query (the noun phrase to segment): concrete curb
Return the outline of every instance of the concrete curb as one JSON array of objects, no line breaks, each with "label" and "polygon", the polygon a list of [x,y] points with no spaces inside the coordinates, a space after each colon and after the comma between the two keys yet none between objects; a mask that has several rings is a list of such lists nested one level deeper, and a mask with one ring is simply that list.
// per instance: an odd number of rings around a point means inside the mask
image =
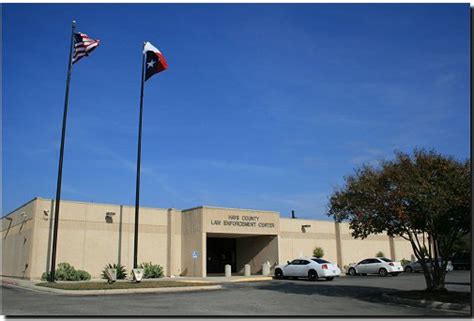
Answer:
[{"label": "concrete curb", "polygon": [[14,281],[8,280],[4,280],[3,278],[2,283],[2,285],[6,284],[7,285],[18,285],[18,283]]},{"label": "concrete curb", "polygon": [[256,278],[238,279],[234,280],[224,281],[221,283],[232,283],[249,282],[266,281],[271,280],[274,278],[270,276],[268,277],[260,277]]},{"label": "concrete curb", "polygon": [[[36,281],[34,282],[30,280],[17,280],[2,278],[2,286],[8,287],[19,288],[29,290],[36,292],[49,293],[54,294],[71,296],[104,295],[122,294],[141,293],[161,293],[182,292],[201,291],[216,290],[221,289],[223,284],[247,282],[251,282],[268,281],[273,279],[273,276],[257,277],[251,277],[235,279],[205,280],[174,279],[173,281],[178,282],[206,283],[206,285],[187,286],[179,287],[146,288],[126,289],[91,290],[67,290],[38,286],[36,285]],[[147,282],[148,280],[144,280],[142,282]],[[157,281],[155,280],[149,280],[150,281]]]},{"label": "concrete curb", "polygon": [[434,309],[447,310],[470,313],[470,306],[468,305],[457,303],[447,303],[438,301],[424,300],[425,299],[420,300],[405,298],[400,298],[393,296],[395,295],[382,294],[382,297],[386,299],[391,302],[404,304],[412,306],[429,308]]},{"label": "concrete curb", "polygon": [[3,282],[2,285],[9,287],[21,288],[38,292],[43,292],[64,295],[70,296],[99,295],[104,295],[142,293],[160,293],[183,292],[217,290],[222,288],[222,285],[197,286],[173,287],[151,288],[125,289],[96,290],[65,290],[45,287],[39,286],[21,286],[17,284],[7,283]]}]

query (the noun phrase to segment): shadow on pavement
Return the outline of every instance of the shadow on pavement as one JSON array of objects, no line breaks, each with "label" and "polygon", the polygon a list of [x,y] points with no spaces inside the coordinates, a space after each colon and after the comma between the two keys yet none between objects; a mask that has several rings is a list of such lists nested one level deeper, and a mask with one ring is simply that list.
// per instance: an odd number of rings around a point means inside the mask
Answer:
[{"label": "shadow on pavement", "polygon": [[312,295],[320,295],[324,296],[350,298],[377,303],[388,303],[382,296],[382,294],[389,294],[398,292],[398,290],[386,288],[354,285],[330,285],[323,281],[312,282],[309,285],[307,280],[306,283],[276,283],[253,286],[257,289],[280,292],[287,294]]},{"label": "shadow on pavement", "polygon": [[468,282],[445,282],[445,284],[460,285],[464,285],[468,286],[471,284]]}]

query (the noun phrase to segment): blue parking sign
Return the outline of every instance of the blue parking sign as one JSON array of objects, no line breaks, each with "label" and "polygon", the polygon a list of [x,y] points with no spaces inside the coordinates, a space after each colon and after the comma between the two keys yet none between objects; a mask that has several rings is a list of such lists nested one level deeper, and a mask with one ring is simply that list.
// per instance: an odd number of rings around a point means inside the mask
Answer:
[{"label": "blue parking sign", "polygon": [[192,258],[195,259],[199,258],[198,257],[198,251],[197,250],[193,250],[192,254]]}]

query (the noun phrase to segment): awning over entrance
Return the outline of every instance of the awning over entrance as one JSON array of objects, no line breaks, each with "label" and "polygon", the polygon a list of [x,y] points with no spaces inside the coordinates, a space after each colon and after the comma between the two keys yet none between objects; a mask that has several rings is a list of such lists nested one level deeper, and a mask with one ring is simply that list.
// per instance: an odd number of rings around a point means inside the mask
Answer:
[{"label": "awning over entrance", "polygon": [[202,206],[183,211],[182,222],[182,274],[192,276],[205,276],[209,273],[225,273],[225,265],[230,264],[234,273],[243,273],[245,264],[250,264],[252,274],[259,273],[262,269],[262,264],[268,261],[272,266],[278,261],[279,255],[278,251],[279,217],[278,212],[240,209],[220,208]]},{"label": "awning over entrance", "polygon": [[237,234],[207,233],[206,242],[206,271],[208,275],[217,274],[223,274],[225,271],[225,264],[231,265],[232,274],[243,274],[245,265],[249,263],[251,270],[251,274],[257,274],[261,273],[263,263],[269,261],[271,266],[278,262],[278,240],[276,235],[259,235]]}]

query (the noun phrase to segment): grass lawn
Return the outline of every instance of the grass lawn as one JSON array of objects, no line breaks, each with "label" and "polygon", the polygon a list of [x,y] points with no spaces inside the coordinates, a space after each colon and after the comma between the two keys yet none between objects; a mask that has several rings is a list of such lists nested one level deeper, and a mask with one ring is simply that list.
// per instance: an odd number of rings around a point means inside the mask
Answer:
[{"label": "grass lawn", "polygon": [[179,287],[194,286],[215,285],[212,283],[182,282],[178,281],[150,281],[142,282],[138,283],[129,281],[130,282],[117,282],[110,284],[104,281],[105,282],[85,282],[51,283],[46,282],[35,284],[38,286],[67,290],[97,290],[120,289],[126,289],[149,288]]},{"label": "grass lawn", "polygon": [[443,293],[431,293],[426,291],[420,290],[422,291],[401,291],[393,295],[402,298],[412,299],[432,301],[437,301],[447,303],[453,303],[470,304],[470,292],[462,292],[450,291]]}]

